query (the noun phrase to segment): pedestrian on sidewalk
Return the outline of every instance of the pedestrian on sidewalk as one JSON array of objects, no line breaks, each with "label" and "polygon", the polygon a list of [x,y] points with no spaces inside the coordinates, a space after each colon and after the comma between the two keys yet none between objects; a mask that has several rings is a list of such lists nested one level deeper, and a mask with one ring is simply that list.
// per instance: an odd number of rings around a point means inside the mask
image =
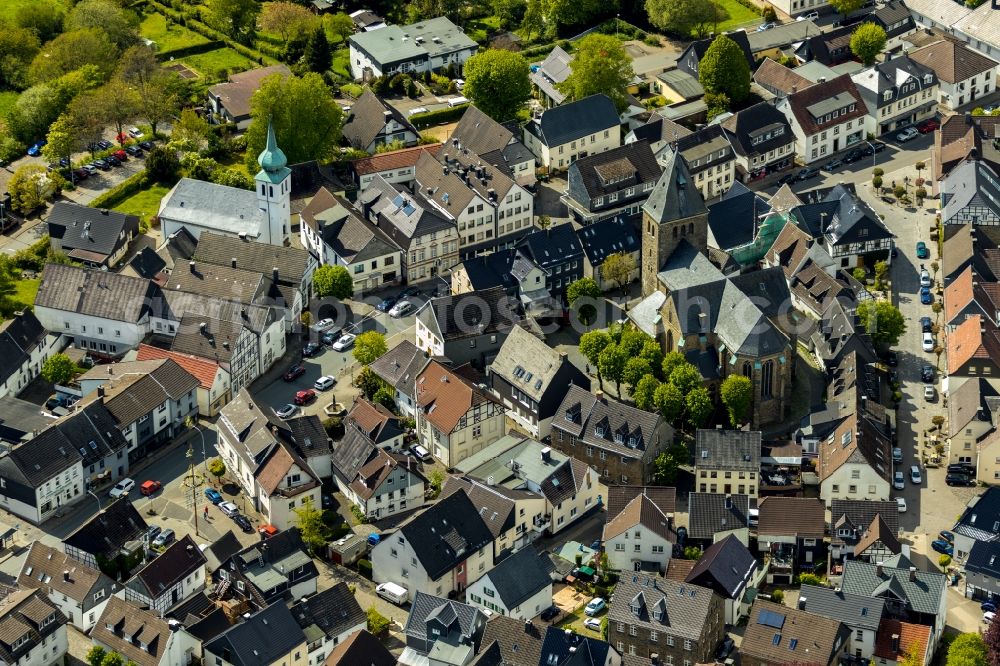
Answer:
[{"label": "pedestrian on sidewalk", "polygon": [[203,515],[206,520],[208,520],[208,515],[209,513],[208,508],[206,505],[204,508]]}]

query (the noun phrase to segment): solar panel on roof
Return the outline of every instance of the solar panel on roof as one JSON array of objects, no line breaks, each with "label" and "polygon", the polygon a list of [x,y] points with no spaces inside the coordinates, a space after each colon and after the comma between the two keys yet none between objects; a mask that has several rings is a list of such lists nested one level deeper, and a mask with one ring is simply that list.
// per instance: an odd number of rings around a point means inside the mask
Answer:
[{"label": "solar panel on roof", "polygon": [[785,616],[779,613],[767,610],[762,610],[758,617],[758,624],[778,629],[782,628],[785,620]]}]

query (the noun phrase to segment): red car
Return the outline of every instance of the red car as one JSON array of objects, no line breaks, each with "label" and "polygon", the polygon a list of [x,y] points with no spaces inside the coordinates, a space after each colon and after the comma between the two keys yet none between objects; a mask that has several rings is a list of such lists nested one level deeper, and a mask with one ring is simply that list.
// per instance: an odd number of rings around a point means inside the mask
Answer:
[{"label": "red car", "polygon": [[918,124],[917,128],[920,133],[924,134],[932,132],[936,130],[940,127],[940,123],[935,119],[931,118],[923,121]]},{"label": "red car", "polygon": [[140,491],[143,496],[149,496],[153,494],[162,488],[161,482],[152,480],[148,480],[141,483]]},{"label": "red car", "polygon": [[295,394],[294,401],[295,405],[304,405],[316,398],[316,392],[312,389],[300,390]]},{"label": "red car", "polygon": [[303,375],[306,371],[304,367],[298,364],[294,365],[284,374],[283,379],[288,382],[294,381],[294,380]]}]

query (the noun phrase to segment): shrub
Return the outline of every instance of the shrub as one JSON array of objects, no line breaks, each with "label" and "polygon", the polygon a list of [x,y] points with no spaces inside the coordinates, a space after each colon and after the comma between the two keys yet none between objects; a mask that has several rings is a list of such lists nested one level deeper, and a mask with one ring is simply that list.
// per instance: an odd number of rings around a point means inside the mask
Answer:
[{"label": "shrub", "polygon": [[364,88],[360,85],[353,83],[348,83],[340,86],[341,93],[347,96],[357,99],[363,94]]},{"label": "shrub", "polygon": [[881,168],[876,168],[874,169],[873,170],[873,176],[878,177],[884,176],[884,170]]},{"label": "shrub", "polygon": [[920,200],[925,199],[927,195],[926,188],[920,187],[915,191],[915,196]]},{"label": "shrub", "polygon": [[952,561],[952,557],[946,554],[942,554],[938,559],[938,563],[943,569],[948,567]]},{"label": "shrub", "polygon": [[469,105],[465,104],[456,106],[414,115],[409,118],[410,122],[416,127],[420,129],[433,125],[450,122],[457,120],[463,116]]},{"label": "shrub", "polygon": [[357,565],[359,573],[370,580],[372,577],[372,564],[370,560],[365,559],[361,559],[357,561]]},{"label": "shrub", "polygon": [[799,577],[799,583],[802,585],[806,585],[825,586],[826,582],[819,576],[813,573],[807,573],[802,573]]},{"label": "shrub", "polygon": [[144,170],[126,179],[113,188],[96,197],[88,206],[98,208],[113,208],[122,202],[145,188],[150,184],[150,179]]},{"label": "shrub", "polygon": [[882,187],[883,181],[882,177],[880,176],[875,176],[872,180],[873,187],[877,189]]},{"label": "shrub", "polygon": [[350,508],[352,514],[359,524],[365,524],[369,522],[369,518],[356,504],[352,504]]},{"label": "shrub", "polygon": [[784,599],[784,592],[780,589],[775,589],[771,594],[772,601],[778,603],[782,603]]}]

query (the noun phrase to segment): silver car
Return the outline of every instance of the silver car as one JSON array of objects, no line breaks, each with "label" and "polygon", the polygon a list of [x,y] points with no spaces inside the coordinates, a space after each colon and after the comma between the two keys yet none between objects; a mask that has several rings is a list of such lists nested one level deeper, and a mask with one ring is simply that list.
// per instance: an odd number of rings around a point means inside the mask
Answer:
[{"label": "silver car", "polygon": [[389,312],[390,317],[399,318],[406,316],[415,310],[415,306],[408,300],[403,300],[394,305],[393,307]]}]

